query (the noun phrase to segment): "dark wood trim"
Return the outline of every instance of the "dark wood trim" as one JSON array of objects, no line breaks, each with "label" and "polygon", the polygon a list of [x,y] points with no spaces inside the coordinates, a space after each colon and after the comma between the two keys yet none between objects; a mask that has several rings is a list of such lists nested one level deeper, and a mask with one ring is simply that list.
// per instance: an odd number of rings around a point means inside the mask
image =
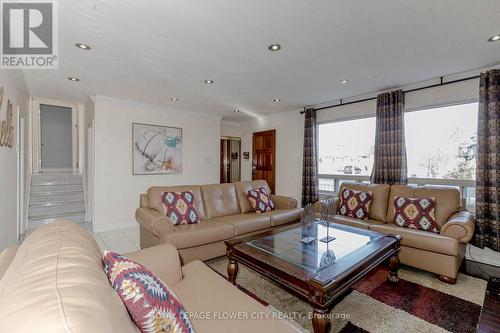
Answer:
[{"label": "dark wood trim", "polygon": [[439,274],[438,279],[441,281],[448,284],[455,284],[457,280],[456,279],[456,278],[447,277],[447,276],[440,275]]},{"label": "dark wood trim", "polygon": [[273,195],[275,193],[276,181],[276,129],[271,130],[261,131],[252,133],[252,180],[254,180],[254,172],[253,168],[254,168],[256,159],[255,142],[255,137],[259,135],[265,135],[270,134],[272,137],[272,164],[271,168],[272,178],[272,183],[268,184]]},{"label": "dark wood trim", "polygon": [[490,333],[499,332],[500,328],[500,277],[493,277],[489,280],[487,288],[485,299],[482,310],[479,325],[477,332],[480,333]]}]

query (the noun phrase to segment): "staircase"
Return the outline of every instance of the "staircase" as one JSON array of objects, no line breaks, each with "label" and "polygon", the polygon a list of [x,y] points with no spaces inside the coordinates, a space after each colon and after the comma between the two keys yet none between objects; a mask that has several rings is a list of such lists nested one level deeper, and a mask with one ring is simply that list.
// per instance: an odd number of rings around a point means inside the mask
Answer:
[{"label": "staircase", "polygon": [[85,223],[85,202],[83,189],[82,176],[78,174],[68,173],[58,173],[52,172],[32,176],[31,181],[31,187],[29,205],[29,222],[28,229],[32,230],[44,224],[50,223],[59,218],[64,218],[76,223]]}]

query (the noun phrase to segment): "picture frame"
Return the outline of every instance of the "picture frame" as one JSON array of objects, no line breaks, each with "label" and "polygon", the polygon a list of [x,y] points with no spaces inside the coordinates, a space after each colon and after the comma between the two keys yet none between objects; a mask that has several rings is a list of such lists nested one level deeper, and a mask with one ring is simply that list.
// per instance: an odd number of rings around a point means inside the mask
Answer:
[{"label": "picture frame", "polygon": [[132,123],[132,174],[136,175],[182,174],[182,128],[140,123]]}]

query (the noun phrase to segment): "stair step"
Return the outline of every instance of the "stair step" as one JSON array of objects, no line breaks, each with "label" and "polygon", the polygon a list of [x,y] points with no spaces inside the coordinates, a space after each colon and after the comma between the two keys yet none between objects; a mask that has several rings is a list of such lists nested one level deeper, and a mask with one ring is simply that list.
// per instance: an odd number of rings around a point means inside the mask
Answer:
[{"label": "stair step", "polygon": [[30,206],[51,203],[60,203],[65,202],[84,201],[84,193],[81,191],[74,192],[68,191],[70,192],[56,193],[57,194],[46,193],[43,195],[39,194],[30,196]]},{"label": "stair step", "polygon": [[66,185],[82,185],[82,181],[81,179],[79,180],[63,180],[43,181],[39,181],[33,182],[32,180],[32,186],[37,186],[35,187],[43,186],[47,186]]},{"label": "stair step", "polygon": [[68,220],[75,223],[82,223],[86,222],[85,219],[85,213],[80,213],[76,214],[72,213],[74,214],[61,214],[57,216],[49,217],[35,218],[37,219],[30,218],[29,221],[29,225],[28,229],[30,230],[35,229],[43,225],[55,222],[56,220],[63,219]]},{"label": "stair step", "polygon": [[83,189],[82,184],[72,184],[68,185],[54,185],[36,186],[32,186],[31,191],[31,193],[36,194],[46,193],[48,192],[52,193],[74,191],[83,191]]},{"label": "stair step", "polygon": [[30,204],[30,209],[33,208],[49,207],[68,206],[66,205],[84,204],[83,200],[78,198],[74,200],[70,200],[66,198],[58,201],[50,200],[52,201],[40,202],[35,202],[31,201]]},{"label": "stair step", "polygon": [[56,217],[62,214],[67,214],[71,213],[72,214],[85,213],[85,204],[82,202],[75,203],[62,205],[50,206],[30,207],[29,212],[29,217],[38,219],[43,217],[44,218]]},{"label": "stair step", "polygon": [[70,181],[82,179],[82,176],[78,174],[68,173],[47,173],[49,174],[44,174],[32,175],[31,180],[32,178],[32,182],[37,182],[56,181]]}]

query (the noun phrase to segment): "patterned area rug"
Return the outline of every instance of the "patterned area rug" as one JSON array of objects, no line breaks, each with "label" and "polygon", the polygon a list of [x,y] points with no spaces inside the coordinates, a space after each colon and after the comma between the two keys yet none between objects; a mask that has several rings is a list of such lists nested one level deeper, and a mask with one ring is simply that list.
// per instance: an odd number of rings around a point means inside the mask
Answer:
[{"label": "patterned area rug", "polygon": [[[386,267],[380,267],[355,285],[353,289],[332,311],[332,332],[350,333],[355,332],[386,333],[443,332],[472,333],[476,331],[484,298],[487,282],[483,280],[460,274],[455,285],[441,283],[433,274],[408,267],[402,267],[399,271],[400,282],[396,286],[386,282],[387,272]],[[311,308],[307,303],[285,291],[272,281],[240,264],[236,283],[265,302],[305,329],[313,332],[310,319]],[[221,257],[206,262],[209,266],[226,277],[227,258]]]}]

